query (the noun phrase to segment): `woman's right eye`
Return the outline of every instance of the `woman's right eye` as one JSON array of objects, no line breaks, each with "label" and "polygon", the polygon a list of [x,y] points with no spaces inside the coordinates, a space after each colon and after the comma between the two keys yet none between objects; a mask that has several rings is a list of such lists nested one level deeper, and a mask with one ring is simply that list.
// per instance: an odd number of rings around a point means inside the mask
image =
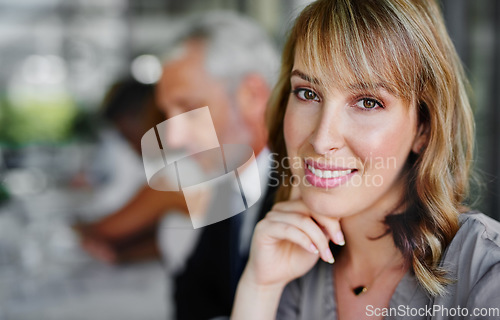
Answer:
[{"label": "woman's right eye", "polygon": [[304,101],[314,101],[319,102],[320,100],[318,94],[317,94],[312,90],[304,88],[300,88],[293,90],[293,93],[300,99]]}]

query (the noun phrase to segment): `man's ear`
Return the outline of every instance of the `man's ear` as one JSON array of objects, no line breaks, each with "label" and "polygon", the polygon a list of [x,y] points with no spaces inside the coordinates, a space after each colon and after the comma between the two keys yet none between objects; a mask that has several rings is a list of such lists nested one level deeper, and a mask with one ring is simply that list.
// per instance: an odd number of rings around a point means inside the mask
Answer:
[{"label": "man's ear", "polygon": [[264,116],[266,106],[270,93],[270,89],[265,79],[261,76],[257,74],[248,74],[241,81],[237,91],[237,98],[241,113],[249,122],[254,122],[256,118],[260,118]]},{"label": "man's ear", "polygon": [[427,143],[428,141],[428,127],[427,125],[423,123],[419,125],[412,147],[412,151],[417,154],[420,154],[423,149]]}]

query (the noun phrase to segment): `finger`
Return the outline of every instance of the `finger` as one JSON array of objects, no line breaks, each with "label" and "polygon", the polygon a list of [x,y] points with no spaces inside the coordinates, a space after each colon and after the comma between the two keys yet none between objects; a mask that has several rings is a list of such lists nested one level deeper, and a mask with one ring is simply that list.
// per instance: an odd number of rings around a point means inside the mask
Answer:
[{"label": "finger", "polygon": [[[287,241],[297,245],[309,252],[318,256],[319,255],[319,251],[307,233],[293,225],[283,222],[269,220],[265,222],[267,226],[266,234],[277,240]],[[327,258],[326,261],[330,263],[334,262],[333,254],[332,256]]]},{"label": "finger", "polygon": [[268,215],[266,219],[276,222],[280,222],[290,224],[294,226],[303,232],[311,239],[313,243],[319,251],[318,252],[323,260],[329,263],[333,257],[333,255],[329,247],[329,238],[325,234],[319,225],[312,220],[310,216],[306,216],[299,213],[281,212],[277,212],[271,211]]},{"label": "finger", "polygon": [[341,229],[340,223],[339,219],[325,216],[316,214],[311,215],[327,232],[331,240],[336,244],[341,246],[345,245],[345,241],[343,233]]}]

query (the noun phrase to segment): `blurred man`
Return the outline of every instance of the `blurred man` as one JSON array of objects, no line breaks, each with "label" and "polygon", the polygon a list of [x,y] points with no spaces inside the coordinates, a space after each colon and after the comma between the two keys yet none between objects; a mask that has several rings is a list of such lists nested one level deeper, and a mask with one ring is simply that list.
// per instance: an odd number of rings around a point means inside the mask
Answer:
[{"label": "blurred man", "polygon": [[[156,89],[157,104],[168,118],[205,106],[209,108],[220,144],[246,144],[252,148],[256,156],[264,194],[266,190],[269,168],[269,153],[266,147],[267,134],[265,126],[264,115],[277,67],[277,58],[274,48],[264,32],[252,22],[238,15],[229,13],[210,13],[197,17],[192,21],[168,53],[164,63],[163,73]],[[258,203],[241,214],[203,228],[197,243],[183,270],[176,276],[175,301],[177,319],[209,319],[222,316],[229,316],[237,283],[247,259],[250,242],[254,226],[267,210],[261,206],[266,198],[262,196]],[[181,148],[195,151],[204,138],[203,128],[197,128],[195,122],[191,123],[187,120],[182,126],[172,126],[167,129],[165,140],[170,148]],[[197,159],[204,170],[209,171],[216,165],[213,158],[204,157]],[[245,196],[252,197],[252,191]],[[159,232],[170,232],[166,229]],[[256,197],[260,196],[257,189]]]}]

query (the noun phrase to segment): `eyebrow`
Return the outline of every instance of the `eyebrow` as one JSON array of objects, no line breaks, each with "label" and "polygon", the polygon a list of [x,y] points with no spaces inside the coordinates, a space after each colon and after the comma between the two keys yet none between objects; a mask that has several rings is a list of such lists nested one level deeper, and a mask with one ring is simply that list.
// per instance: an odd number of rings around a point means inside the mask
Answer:
[{"label": "eyebrow", "polygon": [[375,92],[381,90],[379,89],[384,89],[390,94],[394,96],[398,96],[393,86],[386,82],[379,82],[377,83],[370,84],[364,83],[360,83],[354,84],[349,86],[349,90],[368,91]]},{"label": "eyebrow", "polygon": [[[393,86],[386,82],[380,82],[371,84],[365,83],[359,83],[348,85],[348,89],[352,91],[368,91],[375,92],[381,89],[385,89],[388,93],[394,96],[399,96]],[[297,76],[304,80],[314,84],[318,84],[321,82],[316,78],[312,77],[297,69],[296,69],[291,72],[291,77]]]},{"label": "eyebrow", "polygon": [[313,77],[307,75],[303,72],[299,70],[296,69],[292,71],[290,77],[297,76],[304,80],[314,84],[319,84],[319,80]]}]

